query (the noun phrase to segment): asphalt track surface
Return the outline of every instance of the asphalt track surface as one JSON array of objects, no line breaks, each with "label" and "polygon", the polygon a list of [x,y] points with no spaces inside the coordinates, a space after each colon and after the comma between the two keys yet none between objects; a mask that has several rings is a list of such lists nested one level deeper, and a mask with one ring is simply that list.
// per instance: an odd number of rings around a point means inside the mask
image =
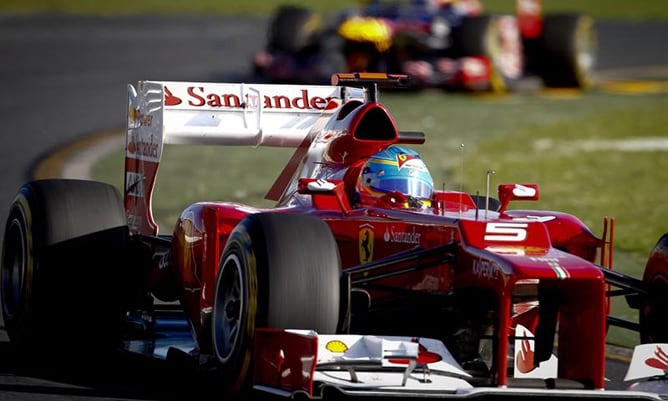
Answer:
[{"label": "asphalt track surface", "polygon": [[[5,221],[8,208],[17,190],[30,176],[36,163],[55,150],[90,134],[118,130],[124,126],[126,114],[126,85],[145,79],[155,80],[248,82],[250,58],[263,44],[266,21],[248,18],[231,18],[218,16],[140,17],[111,17],[21,16],[0,14],[0,222]],[[199,400],[215,398],[207,380],[125,357],[114,359],[103,365],[91,363],[77,368],[65,368],[61,361],[36,364],[16,354],[9,344],[0,319],[0,400]],[[601,76],[612,73],[619,77],[628,74],[629,78],[668,65],[668,23],[631,23],[619,21],[598,21],[599,47],[598,66]],[[626,366],[624,361],[614,359],[608,365],[609,389],[619,389]],[[86,354],[86,349],[72,350],[76,354]],[[188,389],[201,388],[193,393]]]}]

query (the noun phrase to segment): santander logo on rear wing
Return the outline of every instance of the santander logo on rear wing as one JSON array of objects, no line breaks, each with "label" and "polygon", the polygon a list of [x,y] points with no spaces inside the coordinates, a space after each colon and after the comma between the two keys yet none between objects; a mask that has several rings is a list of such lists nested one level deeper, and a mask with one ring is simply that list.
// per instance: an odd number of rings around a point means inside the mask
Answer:
[{"label": "santander logo on rear wing", "polygon": [[[157,161],[161,154],[162,144],[204,144],[294,147],[298,145],[320,117],[333,114],[342,102],[342,86],[310,86],[226,83],[205,83],[140,81],[136,87],[128,85],[128,144],[134,141],[135,147],[128,152],[127,157]],[[345,92],[350,97],[363,97],[361,90],[354,91],[349,88]]]}]

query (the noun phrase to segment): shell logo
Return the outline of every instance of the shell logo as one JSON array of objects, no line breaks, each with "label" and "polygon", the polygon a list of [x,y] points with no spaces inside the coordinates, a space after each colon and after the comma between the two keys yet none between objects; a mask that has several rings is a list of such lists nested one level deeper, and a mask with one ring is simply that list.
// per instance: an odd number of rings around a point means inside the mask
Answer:
[{"label": "shell logo", "polygon": [[332,340],[327,343],[325,347],[327,350],[333,353],[342,353],[348,350],[348,346],[344,343],[342,341],[336,340]]}]

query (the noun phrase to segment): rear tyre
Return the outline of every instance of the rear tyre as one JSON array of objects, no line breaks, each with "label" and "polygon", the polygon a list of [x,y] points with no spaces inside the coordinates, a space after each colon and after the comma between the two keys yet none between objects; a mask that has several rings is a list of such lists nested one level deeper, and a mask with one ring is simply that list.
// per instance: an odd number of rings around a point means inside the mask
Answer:
[{"label": "rear tyre", "polygon": [[315,77],[311,82],[329,85],[333,74],[348,71],[346,58],[343,53],[343,43],[341,39],[338,35],[329,35],[325,34],[320,37],[319,42],[319,47],[315,49],[312,57],[316,60],[315,65]]},{"label": "rear tyre", "polygon": [[267,213],[248,215],[231,233],[221,257],[214,299],[212,325],[212,347],[219,364],[226,391],[237,392],[245,390],[248,382],[251,363],[252,347],[255,329],[260,327],[302,329],[312,329],[319,333],[335,333],[339,319],[340,301],[340,259],[336,242],[328,226],[322,221],[313,217],[294,214]]},{"label": "rear tyre", "polygon": [[481,88],[471,88],[475,90],[485,90],[502,93],[510,90],[522,75],[522,64],[521,41],[516,19],[509,16],[500,17],[487,15],[468,17],[464,19],[461,26],[455,33],[455,39],[460,57],[483,57],[489,60],[491,69],[488,84]]},{"label": "rear tyre", "polygon": [[594,21],[591,17],[575,14],[546,15],[543,22],[543,31],[540,41],[540,53],[539,72],[546,87],[575,88],[588,88],[592,82],[592,74],[595,62],[597,43],[597,36],[594,27]]},{"label": "rear tyre", "polygon": [[294,54],[314,44],[314,39],[320,27],[320,21],[317,15],[308,9],[300,6],[288,5],[279,7],[270,24],[268,34],[268,48],[271,50],[279,50]]},{"label": "rear tyre", "polygon": [[662,236],[650,254],[643,277],[643,281],[647,285],[648,295],[647,301],[641,308],[639,313],[640,333],[641,343],[664,343],[668,342],[668,326],[666,323],[666,317],[668,317],[668,233]]},{"label": "rear tyre", "polygon": [[10,341],[24,349],[40,353],[67,349],[72,350],[67,346],[91,346],[109,351],[119,344],[122,323],[122,277],[117,268],[122,267],[129,234],[121,198],[116,188],[106,184],[88,181],[59,179],[28,182],[19,191],[10,209],[4,234],[0,271],[2,314]]}]

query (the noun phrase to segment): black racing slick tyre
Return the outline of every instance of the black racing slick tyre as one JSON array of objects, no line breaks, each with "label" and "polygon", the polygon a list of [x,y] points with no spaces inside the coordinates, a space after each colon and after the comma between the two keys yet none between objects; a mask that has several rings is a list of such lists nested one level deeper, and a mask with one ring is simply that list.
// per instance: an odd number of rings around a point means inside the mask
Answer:
[{"label": "black racing slick tyre", "polygon": [[320,18],[312,11],[304,7],[291,5],[282,5],[276,12],[269,26],[268,37],[268,49],[274,50],[284,51],[288,53],[296,53],[314,44],[315,35],[319,32],[321,25]]},{"label": "black racing slick tyre", "polygon": [[244,391],[247,387],[252,361],[252,346],[256,327],[274,328],[310,329],[320,333],[336,333],[340,310],[340,258],[337,245],[329,228],[322,220],[306,215],[276,213],[249,214],[231,233],[220,260],[212,316],[212,347],[219,364],[221,377],[227,391],[232,392]]},{"label": "black racing slick tyre", "polygon": [[592,76],[596,58],[597,38],[593,18],[577,14],[558,14],[544,16],[543,29],[539,44],[540,50],[539,73],[546,87],[565,88],[578,88],[583,89],[589,87],[592,82]]},{"label": "black racing slick tyre", "polygon": [[116,270],[123,261],[129,235],[122,201],[117,189],[107,184],[81,180],[49,179],[29,182],[22,186],[10,208],[4,234],[0,271],[2,314],[7,332],[11,342],[23,348],[40,352],[72,350],[69,346],[94,346],[99,350],[111,351],[120,339],[122,317],[120,276]]},{"label": "black racing slick tyre", "polygon": [[639,313],[640,335],[641,343],[664,343],[668,342],[668,326],[665,321],[668,316],[668,233],[665,233],[659,240],[651,252],[646,265],[643,277],[643,281],[646,285],[647,291],[647,300],[645,304],[641,306]]}]

